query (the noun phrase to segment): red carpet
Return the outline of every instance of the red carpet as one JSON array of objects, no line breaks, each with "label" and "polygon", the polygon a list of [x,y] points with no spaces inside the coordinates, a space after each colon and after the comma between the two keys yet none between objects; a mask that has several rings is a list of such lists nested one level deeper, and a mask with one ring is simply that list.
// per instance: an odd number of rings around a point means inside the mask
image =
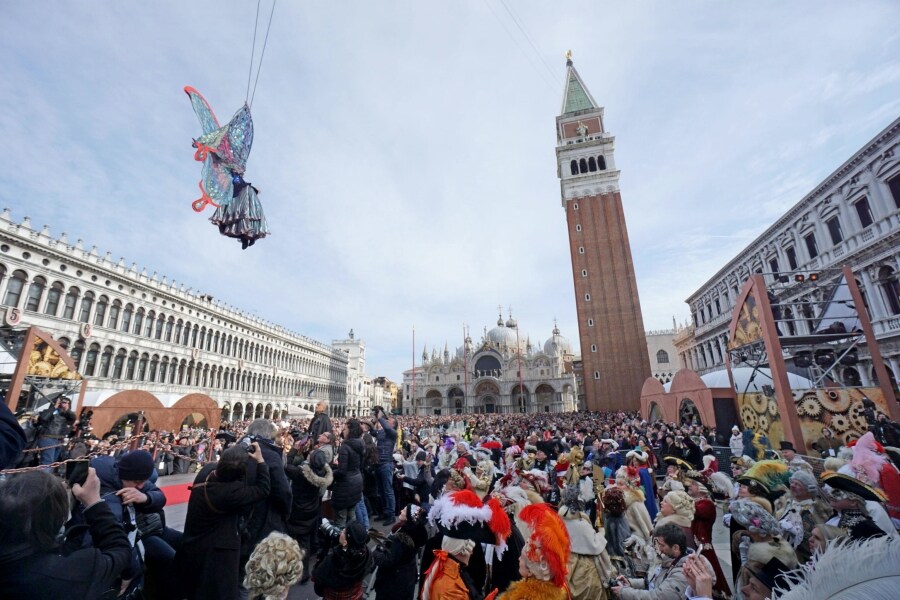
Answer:
[{"label": "red carpet", "polygon": [[184,503],[188,501],[190,495],[190,491],[188,488],[191,484],[186,482],[185,484],[181,484],[165,486],[160,488],[165,494],[167,501],[167,505],[172,505]]}]

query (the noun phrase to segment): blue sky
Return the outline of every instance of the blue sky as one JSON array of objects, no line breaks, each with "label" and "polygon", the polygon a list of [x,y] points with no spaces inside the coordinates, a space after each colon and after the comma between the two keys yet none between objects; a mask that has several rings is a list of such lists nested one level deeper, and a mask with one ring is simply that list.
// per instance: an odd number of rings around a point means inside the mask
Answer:
[{"label": "blue sky", "polygon": [[496,319],[496,306],[509,306],[532,341],[547,339],[557,316],[563,333],[578,345],[572,278],[555,161],[554,119],[560,108],[567,48],[594,98],[606,108],[606,126],[616,137],[616,155],[646,329],[665,328],[689,315],[684,299],[804,194],[900,114],[900,2],[522,2],[487,0],[447,3],[279,2],[253,104],[256,135],[246,177],[258,186],[274,235],[244,252],[190,209],[200,172],[189,143],[200,131],[182,87],[191,84],[205,95],[223,122],[239,108],[245,97],[256,4],[232,1],[4,2],[1,8],[0,160],[4,166],[3,205],[23,217],[147,268],[236,306],[326,342],[351,329],[368,342],[368,373],[396,378],[411,364],[411,329],[415,325],[418,348],[460,344],[462,323],[470,324],[475,338]]}]

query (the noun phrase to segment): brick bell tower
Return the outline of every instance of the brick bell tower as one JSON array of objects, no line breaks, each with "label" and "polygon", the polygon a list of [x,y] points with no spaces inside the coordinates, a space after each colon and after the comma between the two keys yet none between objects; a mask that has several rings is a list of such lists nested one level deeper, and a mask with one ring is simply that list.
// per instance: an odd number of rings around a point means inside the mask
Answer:
[{"label": "brick bell tower", "polygon": [[587,410],[639,410],[642,385],[651,372],[634,269],[619,186],[619,176],[614,157],[614,137],[604,129],[604,109],[595,102],[572,63],[571,53],[567,53],[567,74],[560,116],[556,117],[558,175],[560,179],[562,204],[566,214],[575,292]]}]

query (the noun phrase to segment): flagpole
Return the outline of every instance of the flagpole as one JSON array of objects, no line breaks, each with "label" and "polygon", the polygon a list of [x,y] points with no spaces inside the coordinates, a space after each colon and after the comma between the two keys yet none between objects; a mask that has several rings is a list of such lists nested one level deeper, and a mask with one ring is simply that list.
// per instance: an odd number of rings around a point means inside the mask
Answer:
[{"label": "flagpole", "polygon": [[463,326],[463,337],[464,359],[464,400],[463,411],[467,411],[468,401],[467,403],[468,383],[468,348],[466,340],[467,336],[465,323]]},{"label": "flagpole", "polygon": [[[524,393],[523,380],[522,366],[521,355],[521,346],[519,340],[519,327],[517,321],[516,323],[517,348],[518,356],[518,361],[519,379],[520,385],[519,390],[520,394],[519,397],[521,402]],[[524,403],[521,410],[526,413]]]},{"label": "flagpole", "polygon": [[415,415],[415,404],[416,382],[416,373],[415,350],[415,328],[413,325],[412,334],[412,388],[411,403],[413,410],[413,415]]}]

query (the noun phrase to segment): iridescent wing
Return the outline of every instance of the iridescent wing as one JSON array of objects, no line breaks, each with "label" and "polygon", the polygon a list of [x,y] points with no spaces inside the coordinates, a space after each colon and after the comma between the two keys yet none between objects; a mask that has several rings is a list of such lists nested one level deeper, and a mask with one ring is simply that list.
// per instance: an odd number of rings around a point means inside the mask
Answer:
[{"label": "iridescent wing", "polygon": [[230,121],[226,126],[228,143],[232,156],[230,162],[236,167],[235,171],[242,173],[244,172],[252,145],[253,139],[253,124],[249,106],[245,103],[243,107],[237,111]]},{"label": "iridescent wing", "polygon": [[208,204],[212,204],[217,207],[227,199],[231,198],[233,189],[232,174],[228,171],[227,164],[222,161],[219,155],[220,150],[225,150],[227,155],[231,155],[227,148],[219,148],[223,143],[227,146],[225,139],[227,128],[220,127],[215,115],[206,99],[197,90],[187,85],[184,90],[188,95],[203,130],[203,136],[193,142],[197,150],[194,156],[195,160],[204,162],[199,186],[202,193],[201,197],[192,203],[192,208],[197,212],[202,212]]},{"label": "iridescent wing", "polygon": [[190,98],[193,109],[201,124],[204,134],[207,134],[219,128],[220,126],[211,107],[204,97],[197,90],[190,86],[185,86],[184,90]]}]

